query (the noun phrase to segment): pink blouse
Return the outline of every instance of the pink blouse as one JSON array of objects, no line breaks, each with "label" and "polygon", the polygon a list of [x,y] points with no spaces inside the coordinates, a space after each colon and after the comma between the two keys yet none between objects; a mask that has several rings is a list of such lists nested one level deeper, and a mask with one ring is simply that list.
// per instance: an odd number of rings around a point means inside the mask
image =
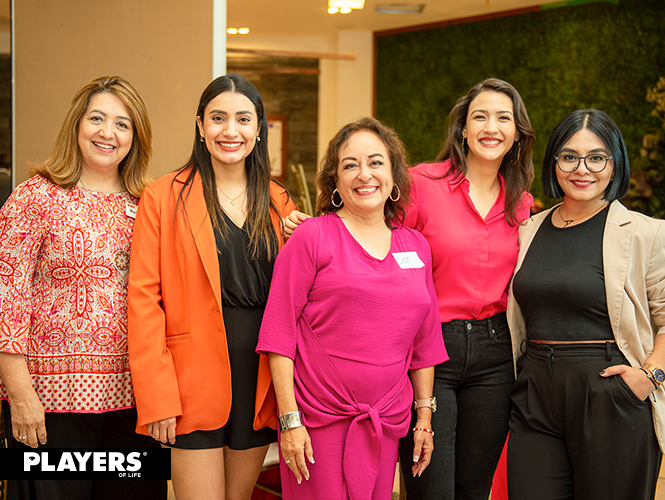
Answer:
[{"label": "pink blouse", "polygon": [[[504,179],[500,174],[501,190],[493,206],[483,220],[469,197],[469,182],[464,176],[454,179],[453,175],[438,180],[449,167],[449,160],[444,163],[421,164],[410,169],[412,179],[411,204],[407,210],[405,225],[419,230],[428,241],[432,252],[433,277],[438,301],[441,323],[457,319],[483,319],[506,310],[508,286],[518,257],[518,225],[509,225],[506,220],[504,206],[505,202]],[[529,217],[532,195],[525,193],[517,212],[518,219],[522,221]]]},{"label": "pink blouse", "polygon": [[[46,411],[101,412],[134,406],[127,351],[127,276],[134,219],[127,215],[128,205],[136,205],[138,200],[127,193],[101,193],[80,188],[64,189],[39,176],[35,176],[17,187],[0,211],[0,352],[24,354],[33,383]],[[4,386],[0,383],[0,399],[8,399]]]}]

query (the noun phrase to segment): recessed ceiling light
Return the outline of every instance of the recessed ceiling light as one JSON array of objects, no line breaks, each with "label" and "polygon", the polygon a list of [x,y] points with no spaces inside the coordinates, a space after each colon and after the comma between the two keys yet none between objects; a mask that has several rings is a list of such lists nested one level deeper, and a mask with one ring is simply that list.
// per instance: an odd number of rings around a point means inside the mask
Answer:
[{"label": "recessed ceiling light", "polygon": [[352,9],[364,9],[365,0],[328,0],[328,6],[335,6],[341,9],[343,7],[348,7]]},{"label": "recessed ceiling light", "polygon": [[375,9],[375,13],[386,14],[419,14],[423,12],[425,4],[415,4],[393,3],[388,3],[384,4],[377,4]]},{"label": "recessed ceiling light", "polygon": [[236,28],[227,28],[227,34],[234,35],[238,33],[238,29]]},{"label": "recessed ceiling light", "polygon": [[364,9],[365,0],[328,0],[328,14],[335,14],[339,12],[343,14],[347,14],[354,10]]},{"label": "recessed ceiling light", "polygon": [[248,34],[250,32],[249,28],[245,27],[241,27],[243,28],[239,28],[238,33],[242,35]]}]

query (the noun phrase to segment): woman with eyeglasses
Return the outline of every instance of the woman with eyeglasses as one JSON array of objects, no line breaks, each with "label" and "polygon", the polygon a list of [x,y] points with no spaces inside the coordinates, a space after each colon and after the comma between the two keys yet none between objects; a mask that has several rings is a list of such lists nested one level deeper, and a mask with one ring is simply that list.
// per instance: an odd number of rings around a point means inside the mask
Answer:
[{"label": "woman with eyeglasses", "polygon": [[520,229],[520,252],[508,304],[508,318],[516,357],[518,373],[511,397],[513,402],[508,451],[508,484],[510,500],[555,499],[653,499],[662,455],[659,447],[665,443],[665,335],[665,281],[665,223],[628,210],[618,201],[628,191],[630,174],[626,148],[620,131],[610,116],[596,109],[576,110],[561,121],[552,134],[547,147],[542,174],[545,194],[564,202],[529,219]]}]

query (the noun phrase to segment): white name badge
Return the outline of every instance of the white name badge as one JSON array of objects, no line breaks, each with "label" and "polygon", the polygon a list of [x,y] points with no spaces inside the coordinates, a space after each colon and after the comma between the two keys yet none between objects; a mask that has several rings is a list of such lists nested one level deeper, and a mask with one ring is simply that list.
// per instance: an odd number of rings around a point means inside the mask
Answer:
[{"label": "white name badge", "polygon": [[127,216],[135,219],[137,214],[137,206],[131,203],[127,202],[126,205],[126,214]]},{"label": "white name badge", "polygon": [[405,269],[418,269],[424,267],[424,263],[420,259],[418,255],[414,250],[410,252],[401,252],[392,254],[400,268]]}]

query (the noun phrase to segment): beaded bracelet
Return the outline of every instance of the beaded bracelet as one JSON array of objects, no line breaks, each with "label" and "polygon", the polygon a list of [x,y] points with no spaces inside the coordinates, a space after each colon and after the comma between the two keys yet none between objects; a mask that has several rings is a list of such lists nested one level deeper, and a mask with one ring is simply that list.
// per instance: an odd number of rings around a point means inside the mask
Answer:
[{"label": "beaded bracelet", "polygon": [[659,388],[658,384],[653,378],[652,374],[642,367],[641,366],[640,370],[643,371],[652,383],[657,391],[658,387]]},{"label": "beaded bracelet", "polygon": [[431,434],[433,438],[434,436],[434,431],[428,428],[424,428],[414,427],[412,430],[412,432],[420,431],[424,431]]}]

